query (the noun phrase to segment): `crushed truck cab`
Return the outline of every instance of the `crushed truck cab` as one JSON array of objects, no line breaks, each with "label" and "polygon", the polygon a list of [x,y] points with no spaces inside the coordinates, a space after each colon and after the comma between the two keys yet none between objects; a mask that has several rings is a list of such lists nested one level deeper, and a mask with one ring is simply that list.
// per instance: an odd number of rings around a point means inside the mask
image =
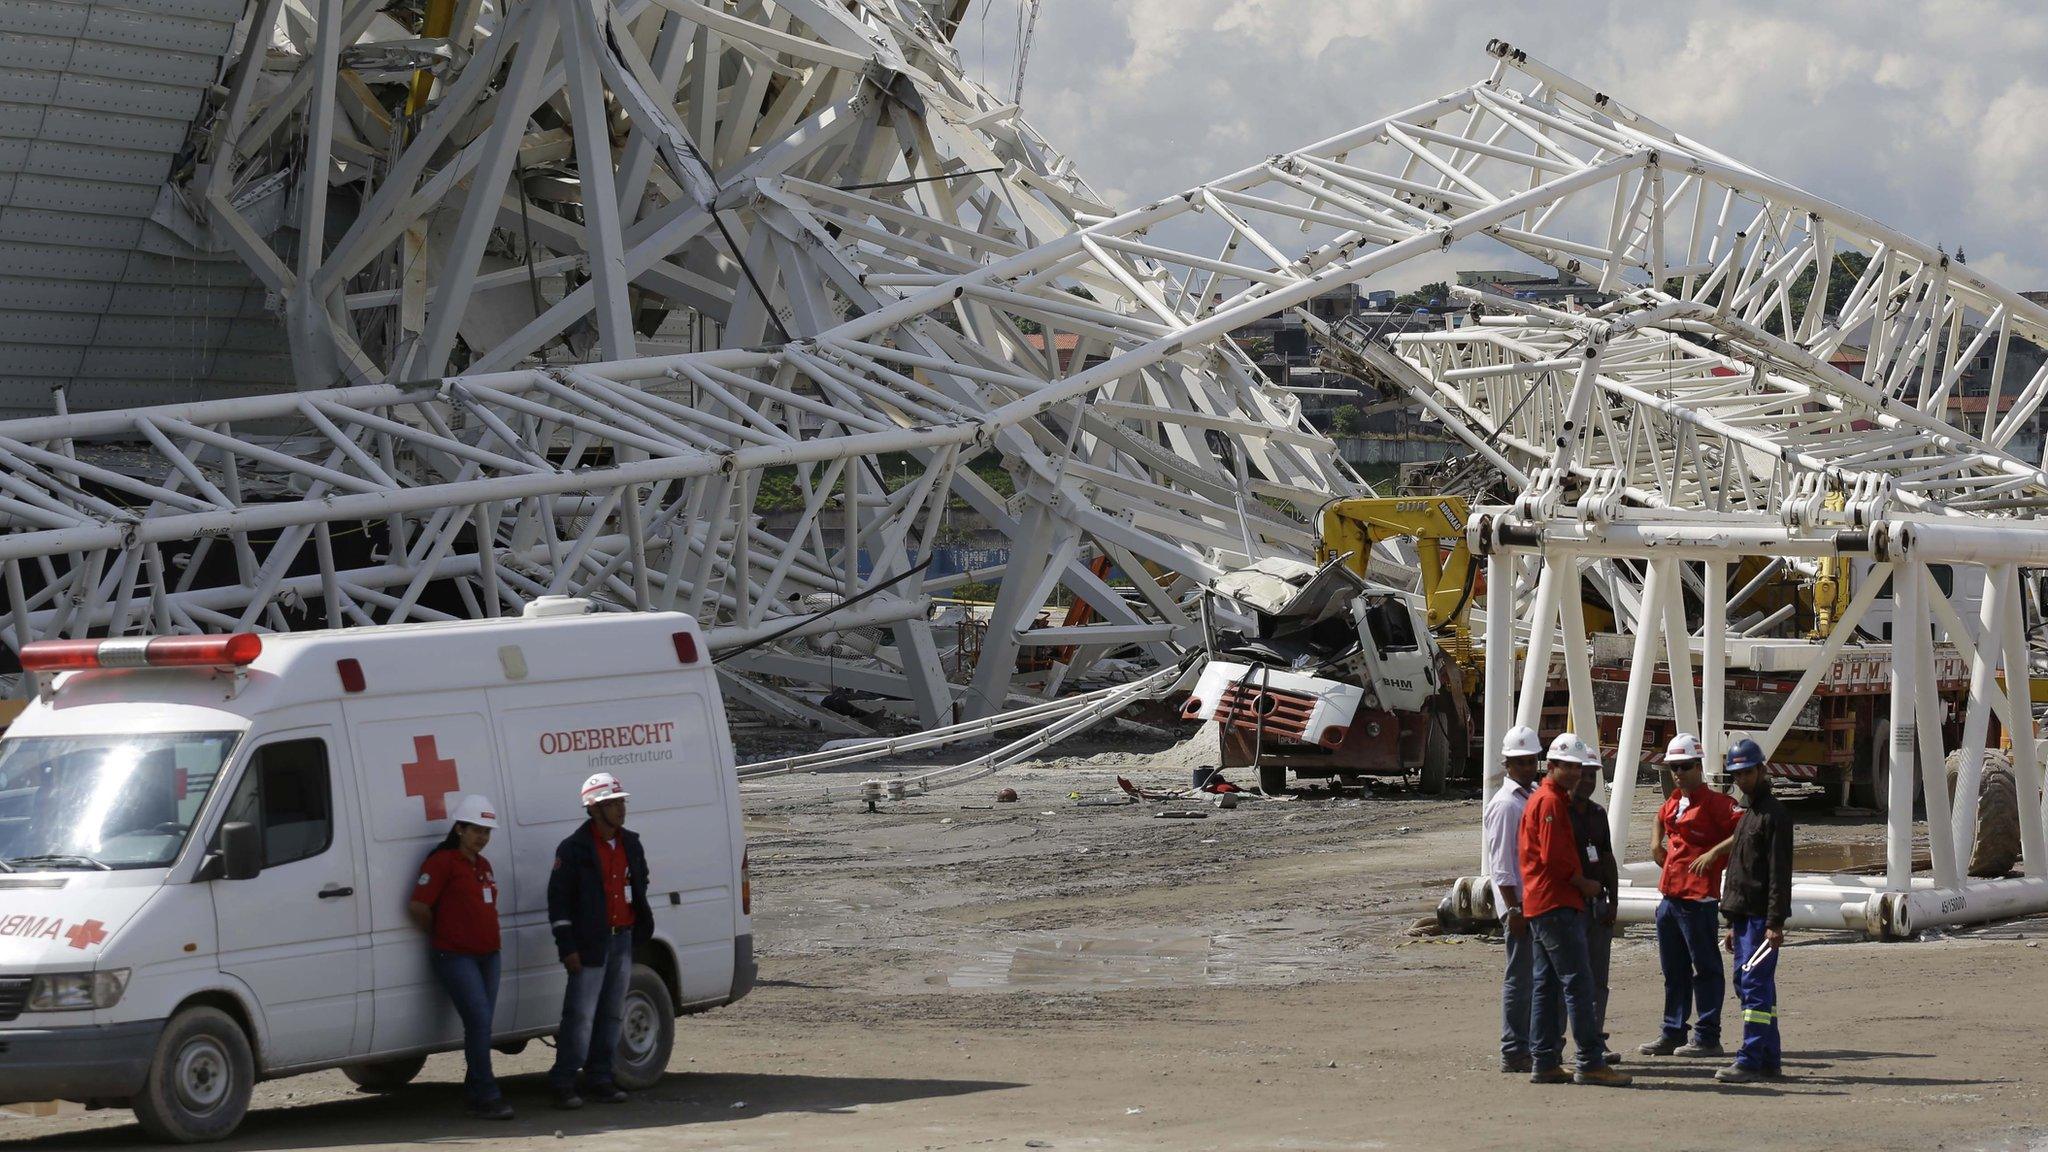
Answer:
[{"label": "crushed truck cab", "polygon": [[340,1066],[365,1085],[404,1083],[426,1053],[460,1047],[461,1023],[429,970],[426,939],[405,914],[421,862],[450,827],[450,812],[470,792],[495,799],[501,820],[488,852],[498,875],[503,951],[494,1040],[508,1048],[557,1029],[565,976],[547,920],[546,887],[556,845],[583,823],[577,788],[593,771],[613,771],[631,786],[628,822],[647,847],[655,936],[637,955],[617,1061],[622,1084],[652,1083],[666,1065],[677,1015],[730,1002],[751,989],[754,967],[737,778],[716,677],[695,621],[670,613],[588,615],[585,602],[543,599],[522,618],[333,630],[290,635],[62,641],[25,647],[22,662],[42,690],[0,741],[0,1103],[58,1098],[132,1106],[154,1136],[180,1140],[218,1139],[239,1123],[253,1080]]}]

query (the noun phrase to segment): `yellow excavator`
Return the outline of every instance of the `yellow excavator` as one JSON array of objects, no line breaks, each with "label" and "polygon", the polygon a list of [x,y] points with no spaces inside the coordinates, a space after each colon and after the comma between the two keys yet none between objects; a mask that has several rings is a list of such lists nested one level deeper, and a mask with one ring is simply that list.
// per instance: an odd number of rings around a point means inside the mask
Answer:
[{"label": "yellow excavator", "polygon": [[1318,564],[1345,557],[1347,567],[1365,578],[1373,546],[1388,540],[1406,538],[1414,541],[1420,572],[1420,587],[1428,625],[1440,648],[1454,660],[1466,685],[1477,686],[1483,658],[1473,643],[1469,625],[1470,607],[1479,590],[1481,571],[1466,543],[1468,504],[1464,496],[1346,497],[1328,503],[1322,508]]}]

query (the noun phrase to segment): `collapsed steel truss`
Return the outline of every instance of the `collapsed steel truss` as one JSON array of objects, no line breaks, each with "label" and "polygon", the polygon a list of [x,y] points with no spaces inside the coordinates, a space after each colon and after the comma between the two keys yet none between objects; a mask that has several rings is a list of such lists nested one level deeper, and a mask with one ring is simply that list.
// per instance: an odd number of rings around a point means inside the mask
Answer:
[{"label": "collapsed steel truss", "polygon": [[[1499,43],[1486,81],[1158,202],[1115,215],[1012,107],[966,76],[948,39],[961,6],[894,2],[550,0],[503,12],[437,1],[413,40],[375,39],[380,0],[320,0],[310,22],[255,0],[248,40],[183,195],[276,295],[304,392],[0,423],[8,641],[122,631],[302,627],[495,614],[545,592],[696,613],[751,703],[843,729],[804,688],[842,686],[901,702],[928,726],[1005,709],[1019,688],[1049,696],[1119,649],[1164,663],[1201,635],[1189,595],[1245,559],[1311,553],[1316,508],[1362,486],[1225,333],[1464,241],[1490,238],[1620,297],[1592,316],[1517,305],[1456,330],[1354,345],[1527,492],[1517,512],[1531,526],[1608,521],[1626,506],[1811,530],[1909,512],[1971,520],[2040,501],[2048,476],[2007,449],[2048,394],[2048,374],[2010,366],[2014,341],[2048,342],[2048,312],[1928,247],[1699,146]],[[984,646],[971,673],[947,668],[929,600],[964,580],[920,571],[954,511],[977,517],[1009,546]],[[1526,636],[1545,670],[1573,580],[1548,568],[1488,623],[1490,652]],[[1674,596],[1604,566],[1626,624],[1659,637]],[[1966,365],[1992,359],[1985,430],[1967,435],[1951,419]],[[1033,620],[1060,588],[1093,610],[1093,623],[1034,630]],[[800,509],[777,519],[755,510],[768,480],[792,483]],[[261,66],[274,26],[297,48],[282,84]],[[1849,251],[1866,260],[1852,291],[1830,300],[1830,273]],[[1052,673],[1020,685],[1020,651],[1057,651]],[[968,464],[993,456],[1013,483],[1005,496]],[[1829,363],[1852,338],[1868,345],[1854,375]]]}]

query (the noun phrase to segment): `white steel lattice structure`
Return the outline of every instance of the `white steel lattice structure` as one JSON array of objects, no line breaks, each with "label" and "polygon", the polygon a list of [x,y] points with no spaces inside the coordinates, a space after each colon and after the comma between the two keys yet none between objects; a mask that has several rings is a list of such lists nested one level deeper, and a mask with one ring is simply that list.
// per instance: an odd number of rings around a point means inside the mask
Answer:
[{"label": "white steel lattice structure", "polygon": [[[1620,296],[1594,316],[1520,307],[1454,331],[1353,347],[1471,441],[1527,494],[1485,545],[1494,590],[1517,587],[1509,552],[1540,556],[1513,608],[1488,616],[1488,651],[1532,645],[1525,683],[1585,646],[1561,607],[1589,561],[1636,639],[1639,676],[1682,654],[1685,587],[1714,615],[1727,575],[1704,554],[1855,552],[1883,532],[1886,564],[1914,564],[1900,519],[1961,531],[2041,500],[2048,477],[2011,451],[2048,388],[2014,351],[2048,331],[2048,312],[1929,248],[1690,141],[1498,43],[1485,81],[1156,203],[1113,214],[1010,106],[964,75],[948,39],[964,8],[899,0],[749,2],[547,0],[512,9],[435,1],[409,36],[392,34],[380,0],[257,1],[224,101],[200,115],[196,161],[173,187],[199,243],[238,256],[267,291],[302,390],[0,423],[8,640],[130,631],[300,627],[498,613],[543,592],[580,592],[617,607],[678,606],[701,617],[740,694],[783,715],[845,725],[784,685],[846,687],[900,701],[927,726],[1005,709],[1020,687],[1048,697],[1119,648],[1169,663],[1201,634],[1188,596],[1245,559],[1311,554],[1315,509],[1360,487],[1288,392],[1263,380],[1226,332],[1457,243],[1490,238]],[[961,581],[921,571],[953,508],[981,517],[1011,550],[973,673],[950,672],[928,621],[928,598]],[[1488,664],[1488,743],[1518,707],[1511,659]],[[1958,382],[1981,360],[1991,396],[1982,428],[1957,427]],[[1060,587],[1093,609],[1095,623],[1030,627]],[[1911,755],[1918,691],[1903,659],[1905,715],[1892,725],[1895,757]],[[1664,516],[1677,536],[1635,542],[1611,525]],[[1061,653],[1043,681],[1017,683],[1020,651]],[[757,509],[766,484],[789,484],[799,507],[777,518]],[[276,74],[256,65],[273,28],[297,64]],[[992,453],[1015,485],[1005,497],[966,463]],[[1974,645],[1977,675],[2016,657],[2003,640]],[[1643,580],[1605,561],[1663,549]],[[1724,739],[1709,690],[1694,710],[1713,743]],[[2010,590],[2021,558],[1993,563],[1991,587]],[[1832,365],[1852,339],[1868,345],[1854,374]],[[1642,737],[1635,683],[1623,749]],[[1131,578],[1127,592],[1098,574],[1098,557]],[[1833,270],[1854,263],[1854,286],[1835,295]],[[1932,596],[1902,610],[1941,615]]]}]

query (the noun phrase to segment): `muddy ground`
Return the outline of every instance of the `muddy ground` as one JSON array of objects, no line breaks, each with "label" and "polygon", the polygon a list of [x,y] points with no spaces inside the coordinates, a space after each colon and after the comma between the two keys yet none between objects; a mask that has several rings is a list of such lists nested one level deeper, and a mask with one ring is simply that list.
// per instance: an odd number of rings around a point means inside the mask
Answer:
[{"label": "muddy ground", "polygon": [[[863,812],[840,777],[832,800],[815,778],[748,801],[762,985],[741,1004],[683,1021],[670,1079],[625,1105],[564,1114],[547,1109],[544,1048],[500,1060],[519,1119],[489,1126],[459,1116],[459,1057],[436,1056],[417,1085],[392,1097],[361,1095],[336,1072],[267,1083],[233,1148],[342,1148],[487,1141],[506,1148],[546,1147],[566,1138],[609,1149],[1309,1149],[1564,1147],[1802,1149],[2048,1149],[2048,1063],[2039,1055],[2048,1018],[2048,921],[2020,922],[1898,945],[1796,935],[1779,970],[1788,1080],[1760,1087],[1717,1088],[1710,1063],[1629,1056],[1632,1090],[1535,1086],[1497,1071],[1499,941],[1416,932],[1452,880],[1475,867],[1480,803],[1473,794],[1428,800],[1394,787],[1366,797],[1317,794],[1220,810],[1188,804],[1110,805],[1116,771],[1150,787],[1185,785],[1185,762],[1125,747],[1109,755],[1011,769],[1001,777]],[[1661,996],[1653,939],[1638,926],[1616,943],[1611,1028],[1621,1050],[1656,1035]],[[0,1141],[70,1149],[126,1147],[141,1137],[124,1112],[0,1123]],[[1816,865],[1882,861],[1880,824],[1803,805],[1800,839]],[[1639,789],[1638,852],[1656,791]],[[991,802],[1005,783],[1022,793],[1019,804]],[[1159,818],[1186,807],[1204,819]]]}]

